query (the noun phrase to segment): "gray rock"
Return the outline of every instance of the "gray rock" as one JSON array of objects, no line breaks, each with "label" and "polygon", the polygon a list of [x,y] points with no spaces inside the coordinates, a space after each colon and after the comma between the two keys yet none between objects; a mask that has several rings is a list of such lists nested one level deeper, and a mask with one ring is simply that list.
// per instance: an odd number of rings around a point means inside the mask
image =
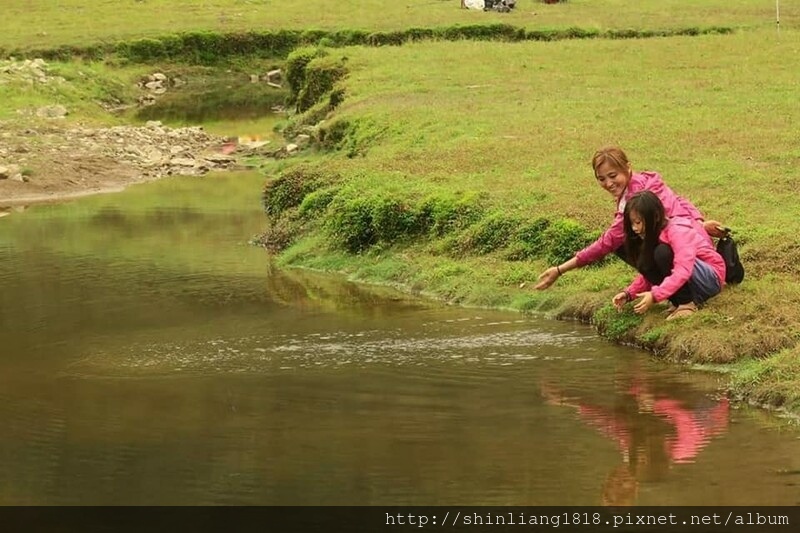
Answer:
[{"label": "gray rock", "polygon": [[267,72],[266,77],[267,84],[272,87],[278,88],[282,88],[282,75],[280,69],[275,69]]},{"label": "gray rock", "polygon": [[153,165],[162,164],[164,161],[164,156],[161,151],[155,148],[151,148],[144,154],[144,162],[149,165]]},{"label": "gray rock", "polygon": [[207,161],[213,163],[228,163],[235,162],[235,157],[230,155],[222,154],[210,154],[202,157]]},{"label": "gray rock", "polygon": [[47,106],[37,109],[36,114],[39,117],[53,119],[64,118],[68,113],[67,107],[60,105],[50,105],[52,106]]},{"label": "gray rock", "polygon": [[181,157],[175,157],[169,160],[170,165],[178,166],[183,167],[194,167],[197,163],[196,159]]},{"label": "gray rock", "polygon": [[309,143],[311,138],[310,135],[306,134],[299,134],[294,138],[294,142],[298,145],[300,146],[304,146]]},{"label": "gray rock", "polygon": [[18,165],[12,165],[0,166],[0,179],[14,179],[14,177],[20,173],[20,169]]}]

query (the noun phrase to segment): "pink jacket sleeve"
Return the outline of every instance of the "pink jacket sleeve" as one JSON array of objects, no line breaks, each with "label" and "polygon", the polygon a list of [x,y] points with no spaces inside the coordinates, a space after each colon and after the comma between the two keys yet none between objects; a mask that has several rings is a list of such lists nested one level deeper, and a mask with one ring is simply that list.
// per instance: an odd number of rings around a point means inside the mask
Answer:
[{"label": "pink jacket sleeve", "polygon": [[639,274],[633,281],[625,290],[629,294],[631,298],[636,298],[639,293],[647,291],[651,289],[652,285],[646,279],[643,275]]},{"label": "pink jacket sleeve", "polygon": [[575,255],[578,266],[583,266],[598,260],[615,251],[624,244],[625,239],[623,221],[623,213],[617,212],[611,226],[593,243],[579,252]]},{"label": "pink jacket sleeve", "polygon": [[670,222],[667,228],[661,232],[660,241],[670,245],[674,253],[673,269],[670,275],[665,278],[659,286],[654,286],[651,290],[655,301],[660,302],[668,298],[680,289],[691,277],[697,255],[697,245],[693,238],[695,229],[690,226]]}]

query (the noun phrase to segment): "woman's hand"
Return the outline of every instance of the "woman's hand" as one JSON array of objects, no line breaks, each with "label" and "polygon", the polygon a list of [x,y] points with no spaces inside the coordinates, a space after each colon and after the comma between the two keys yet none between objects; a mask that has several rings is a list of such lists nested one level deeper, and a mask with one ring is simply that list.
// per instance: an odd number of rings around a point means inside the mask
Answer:
[{"label": "woman's hand", "polygon": [[641,297],[640,301],[634,305],[634,312],[638,314],[642,314],[646,312],[655,302],[652,292],[648,291],[647,292],[641,293],[636,296]]},{"label": "woman's hand", "polygon": [[711,237],[720,238],[725,236],[724,226],[720,222],[712,220],[708,220],[703,222],[704,229]]},{"label": "woman's hand", "polygon": [[557,280],[560,275],[558,271],[558,267],[550,267],[541,274],[538,279],[540,281],[533,287],[537,290],[544,290],[548,288]]},{"label": "woman's hand", "polygon": [[617,294],[612,298],[612,302],[616,309],[621,312],[624,306],[628,301],[628,297],[627,293],[623,291]]}]

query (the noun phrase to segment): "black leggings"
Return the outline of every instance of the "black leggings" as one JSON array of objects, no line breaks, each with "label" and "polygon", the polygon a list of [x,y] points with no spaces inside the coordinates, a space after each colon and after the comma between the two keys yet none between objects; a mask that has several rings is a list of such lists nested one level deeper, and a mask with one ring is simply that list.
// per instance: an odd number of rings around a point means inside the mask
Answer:
[{"label": "black leggings", "polygon": [[[672,249],[668,244],[660,243],[655,247],[654,254],[654,265],[648,270],[640,270],[629,259],[624,245],[617,249],[616,255],[624,261],[638,270],[652,286],[656,286],[661,284],[665,278],[671,274],[674,266],[674,254]],[[673,305],[677,306],[694,301],[689,279],[683,286],[682,286],[672,295],[668,299]]]}]

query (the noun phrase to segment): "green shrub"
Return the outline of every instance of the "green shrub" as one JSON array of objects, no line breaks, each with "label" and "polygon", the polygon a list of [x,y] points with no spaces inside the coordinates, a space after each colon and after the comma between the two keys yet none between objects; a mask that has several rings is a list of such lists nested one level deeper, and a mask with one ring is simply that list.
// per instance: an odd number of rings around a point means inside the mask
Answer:
[{"label": "green shrub", "polygon": [[655,327],[643,333],[639,336],[638,340],[642,343],[649,346],[653,346],[662,341],[665,333],[664,327]]},{"label": "green shrub", "polygon": [[169,35],[155,39],[142,39],[119,43],[114,48],[121,57],[134,62],[146,62],[163,59],[177,60],[203,64],[214,64],[233,56],[258,55],[265,57],[284,57],[300,43],[301,34],[297,31],[282,30],[273,32],[250,32],[236,33],[190,32],[174,35]]},{"label": "green shrub", "polygon": [[264,232],[255,239],[254,243],[263,247],[272,252],[278,252],[286,248],[293,243],[298,236],[302,233],[302,222],[297,218],[295,213],[288,212],[276,219],[268,221],[268,225]]},{"label": "green shrub", "polygon": [[263,191],[263,204],[267,216],[274,220],[287,210],[300,205],[308,194],[320,188],[331,184],[339,180],[339,176],[327,175],[316,169],[311,169],[304,167],[297,167],[273,180],[268,181]]},{"label": "green shrub", "polygon": [[599,36],[600,32],[595,29],[586,29],[575,27],[569,27],[565,32],[567,38],[573,39],[577,39],[594,38]]},{"label": "green shrub", "polygon": [[311,219],[319,216],[324,212],[335,197],[339,190],[339,187],[328,187],[316,190],[309,193],[305,196],[299,206],[299,215],[305,219]]},{"label": "green shrub", "polygon": [[366,44],[369,33],[362,30],[339,30],[329,34],[328,39],[336,46],[345,46],[362,45]]},{"label": "green shrub", "polygon": [[407,41],[417,41],[430,40],[435,38],[436,34],[435,30],[426,28],[411,28],[405,31]]},{"label": "green shrub", "polygon": [[312,46],[314,45],[323,39],[329,39],[330,33],[329,31],[316,29],[312,29],[310,30],[306,30],[301,33],[300,40],[304,45],[308,46]]},{"label": "green shrub", "polygon": [[[345,92],[343,88],[339,87],[328,93],[327,99],[324,98],[313,106],[305,111],[301,113],[294,114],[282,130],[283,133],[286,138],[291,138],[300,133],[313,133],[314,141],[327,148],[333,148],[344,139],[345,130],[338,132],[342,135],[338,137],[328,137],[328,131],[323,131],[315,128],[310,132],[307,127],[314,127],[327,118],[330,112],[334,110],[344,99]],[[323,140],[326,141],[323,145]]]},{"label": "green shrub", "polygon": [[441,237],[449,233],[463,230],[480,220],[485,210],[486,194],[470,192],[457,196],[452,195],[444,196],[433,196],[423,200],[420,210],[421,226],[429,228],[433,236]]},{"label": "green shrub", "polygon": [[332,149],[340,148],[343,144],[348,136],[352,128],[349,121],[345,119],[339,118],[326,124],[319,129],[319,141],[321,146],[325,148]]},{"label": "green shrub", "polygon": [[454,26],[446,27],[441,30],[441,34],[444,39],[449,40],[471,39],[472,40],[508,40],[513,41],[520,40],[525,34],[524,30],[507,24],[494,24],[486,25],[476,24],[478,25]]},{"label": "green shrub", "polygon": [[374,231],[372,215],[373,205],[369,199],[361,197],[349,197],[340,195],[335,197],[328,207],[327,228],[332,241],[336,245],[340,246],[350,253],[360,253],[376,243],[378,239]]},{"label": "green shrub", "polygon": [[366,155],[368,149],[382,138],[389,127],[386,123],[380,123],[369,116],[363,116],[351,121],[337,117],[321,126],[318,131],[318,141],[323,148],[341,150],[350,158]]},{"label": "green shrub", "polygon": [[546,249],[544,249],[546,260],[551,264],[559,264],[564,262],[573,257],[575,253],[594,241],[595,236],[578,223],[569,219],[563,219],[552,223],[543,232],[542,238]]},{"label": "green shrub", "polygon": [[382,197],[374,200],[372,211],[372,220],[375,236],[379,241],[389,244],[412,237],[420,233],[420,218],[416,210],[405,202],[395,198]]},{"label": "green shrub", "polygon": [[636,38],[640,37],[640,31],[633,29],[623,29],[619,30],[608,30],[606,33],[607,37],[614,39],[629,39]]},{"label": "green shrub", "polygon": [[500,213],[493,213],[481,220],[476,224],[467,229],[458,239],[458,245],[460,253],[470,252],[481,254],[487,254],[504,247],[508,243],[512,236],[516,227],[518,227],[520,222],[518,219],[507,218]]},{"label": "green shrub", "polygon": [[287,56],[285,67],[285,78],[290,90],[290,94],[287,100],[287,105],[294,105],[297,101],[298,97],[306,82],[306,70],[307,66],[314,58],[323,56],[327,53],[324,49],[314,46],[308,46],[295,49]]},{"label": "green shrub", "polygon": [[632,331],[642,323],[643,316],[635,314],[629,308],[619,313],[614,306],[610,304],[606,304],[595,313],[593,317],[593,321],[600,333],[611,340],[617,341],[627,337]]},{"label": "green shrub", "polygon": [[117,52],[122,56],[132,61],[146,62],[166,57],[164,47],[161,40],[147,38],[123,43],[121,43],[117,46]]},{"label": "green shrub", "polygon": [[188,54],[192,62],[203,64],[211,64],[217,61],[226,55],[230,55],[229,51],[225,50],[223,45],[224,39],[223,35],[203,32],[191,32],[186,34],[182,35],[182,42],[184,53]]},{"label": "green shrub", "polygon": [[525,33],[525,40],[542,41],[549,41],[554,40],[558,38],[555,31],[551,30],[532,30]]},{"label": "green shrub", "polygon": [[406,40],[406,36],[405,32],[399,31],[394,31],[392,32],[378,32],[372,33],[367,36],[366,43],[371,46],[402,45]]},{"label": "green shrub", "polygon": [[15,53],[11,54],[6,52],[0,53],[0,57],[7,57],[10,55],[32,57],[39,57],[48,61],[70,61],[76,58],[97,61],[101,59],[112,51],[113,46],[102,44],[84,46],[64,45],[55,48],[29,53]]},{"label": "green shrub", "polygon": [[[324,95],[332,90],[335,82],[342,78],[345,74],[346,70],[342,59],[326,56],[313,58],[306,64],[304,81],[301,88],[296,94],[296,108],[298,112],[303,112],[309,109],[317,103]],[[291,91],[294,92],[293,86]]]},{"label": "green shrub", "polygon": [[65,45],[47,49],[5,50],[0,56],[39,57],[49,60],[67,60],[77,57],[98,60],[115,51],[123,59],[134,62],[149,62],[166,59],[204,64],[216,64],[229,57],[251,55],[278,58],[293,54],[298,47],[337,47],[359,45],[385,46],[424,40],[496,40],[503,41],[579,39],[592,38],[623,39],[681,35],[690,36],[709,34],[731,34],[734,30],[729,27],[714,26],[703,28],[694,27],[659,30],[643,30],[627,29],[602,31],[573,27],[562,30],[527,30],[506,24],[460,25],[436,28],[416,28],[387,32],[369,32],[362,30],[308,30],[304,31],[290,30],[233,33],[193,32],[117,43],[80,46]]},{"label": "green shrub", "polygon": [[342,194],[331,187],[309,194],[299,210],[304,217],[307,213],[325,211],[326,228],[333,243],[351,253],[359,253],[375,245],[383,245],[390,246],[428,233],[430,229],[430,218],[425,216],[413,203],[403,199],[386,195],[362,196],[352,192]]},{"label": "green shrub", "polygon": [[509,250],[506,255],[506,259],[514,261],[527,260],[542,256],[546,249],[546,244],[545,231],[550,225],[550,220],[543,218],[538,218],[533,221],[519,226],[509,246]]}]

